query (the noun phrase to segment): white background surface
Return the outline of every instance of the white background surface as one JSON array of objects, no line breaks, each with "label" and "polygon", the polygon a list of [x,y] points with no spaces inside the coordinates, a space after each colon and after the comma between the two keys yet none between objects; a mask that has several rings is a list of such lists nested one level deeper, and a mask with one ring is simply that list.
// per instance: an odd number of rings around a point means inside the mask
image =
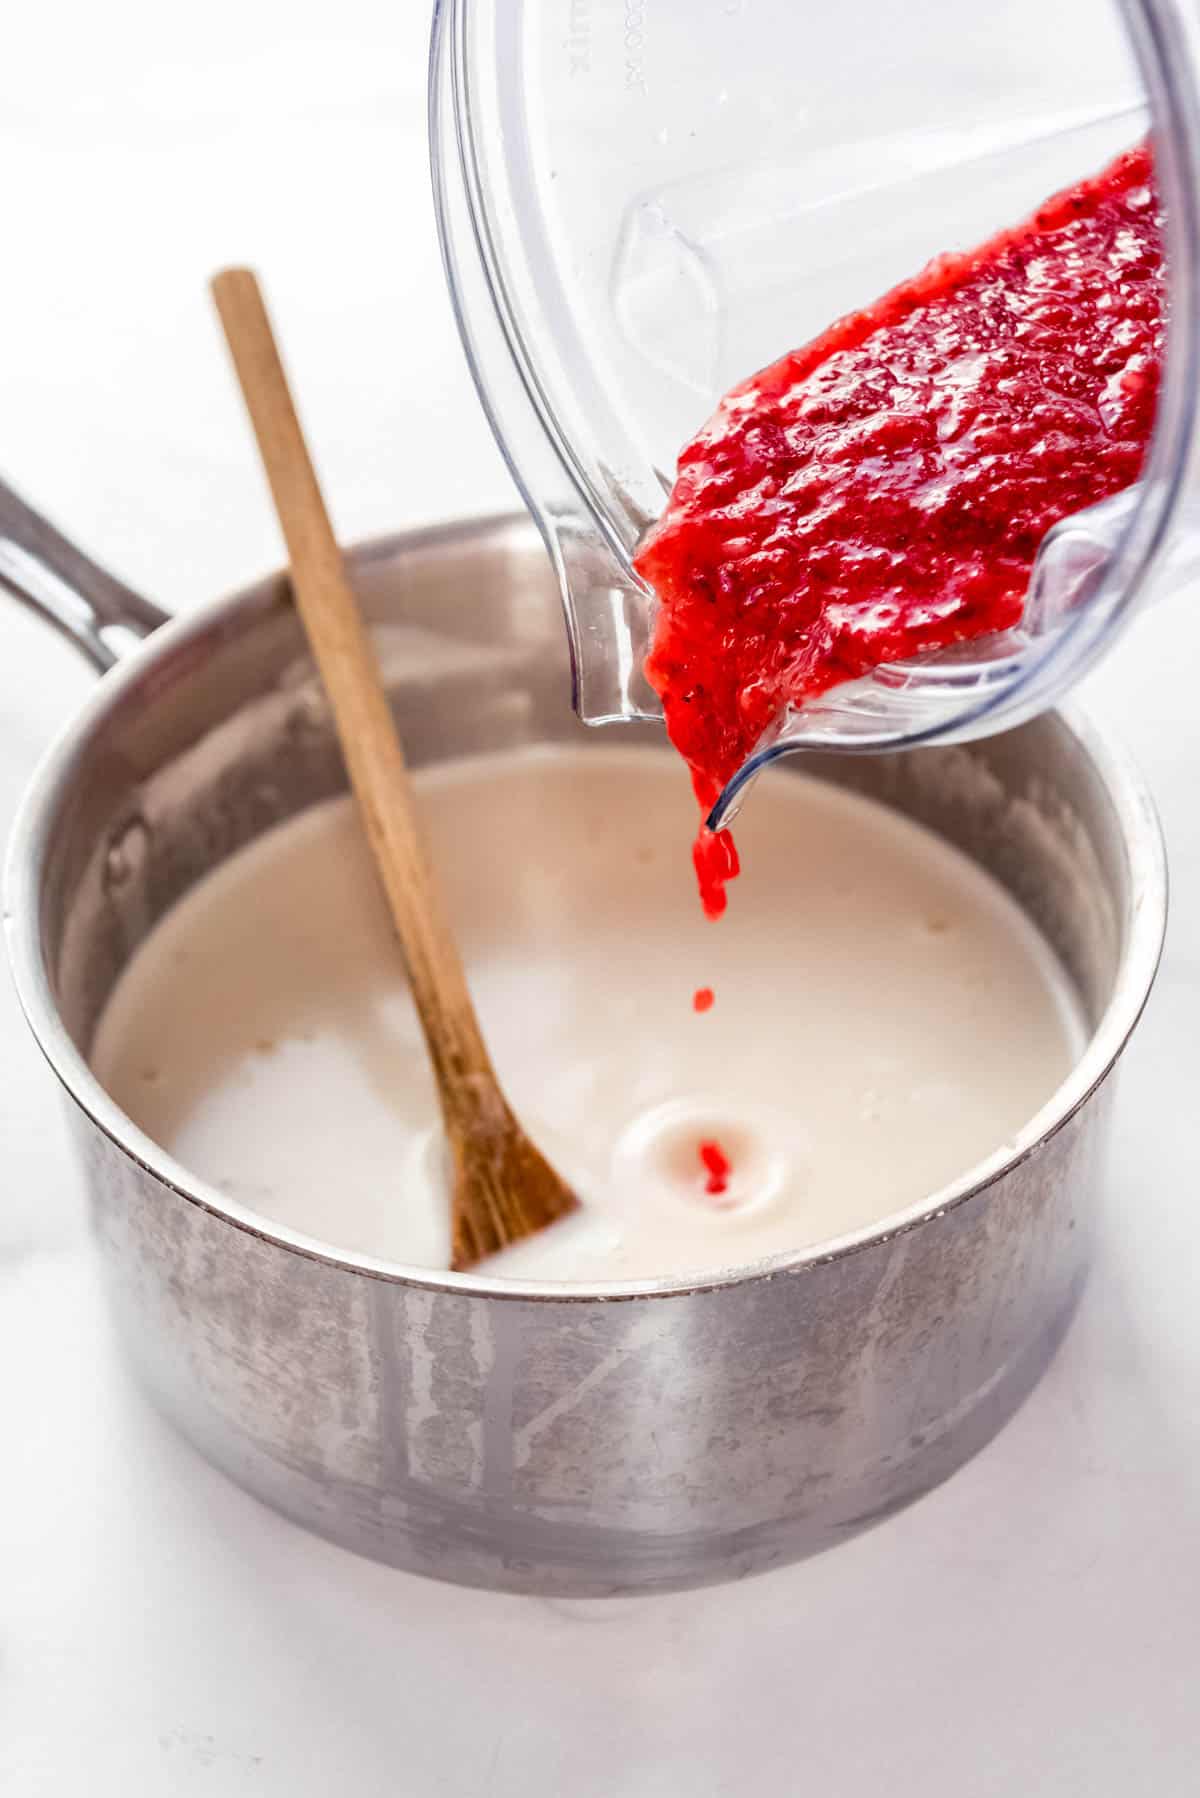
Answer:
[{"label": "white background surface", "polygon": [[[654,1600],[571,1606],[454,1590],[385,1571],[303,1536],[213,1473],[149,1413],[111,1353],[54,1089],[0,983],[0,1789],[7,1798],[388,1795],[594,1798],[813,1792],[832,1798],[1012,1798],[1194,1793],[1200,1780],[1200,1305],[1197,1005],[1200,1001],[1200,760],[1195,704],[1200,608],[1185,601],[1145,624],[1096,681],[1091,703],[1133,743],[1161,802],[1173,862],[1174,916],[1162,981],[1126,1069],[1099,1261],[1078,1322],[1041,1388],[997,1441],[940,1492],[832,1555],[740,1586]],[[5,275],[0,291],[0,464],[13,481],[122,574],[178,607],[273,566],[280,553],[204,293],[218,262],[250,257],[268,278],[342,532],[349,537],[511,500],[506,477],[475,407],[443,298],[424,171],[424,4],[211,1],[202,10],[114,0],[104,6],[27,8],[8,25],[0,85]],[[39,752],[90,685],[70,651],[7,604],[0,608],[0,824],[4,827]]]}]

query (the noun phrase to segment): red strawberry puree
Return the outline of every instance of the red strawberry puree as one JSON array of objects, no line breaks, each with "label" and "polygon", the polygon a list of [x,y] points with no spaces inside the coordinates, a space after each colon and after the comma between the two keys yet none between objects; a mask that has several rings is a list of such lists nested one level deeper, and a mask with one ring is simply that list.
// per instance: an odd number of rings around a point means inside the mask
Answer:
[{"label": "red strawberry puree", "polygon": [[707,1176],[705,1186],[706,1193],[713,1196],[722,1195],[727,1191],[728,1178],[732,1170],[731,1164],[720,1144],[714,1141],[705,1141],[700,1144],[698,1151],[700,1160]]},{"label": "red strawberry puree", "polygon": [[[1053,523],[1116,492],[1137,478],[1152,429],[1164,336],[1161,219],[1149,149],[1127,151],[1101,174],[1051,199],[1026,223],[965,254],[943,256],[879,301],[735,388],[683,453],[667,509],[640,548],[635,565],[659,601],[647,676],[662,698],[669,735],[690,765],[698,798],[706,811],[782,711],[880,666],[1017,624],[1038,546]],[[706,912],[718,916],[737,863],[731,839],[701,829],[694,855]]]}]

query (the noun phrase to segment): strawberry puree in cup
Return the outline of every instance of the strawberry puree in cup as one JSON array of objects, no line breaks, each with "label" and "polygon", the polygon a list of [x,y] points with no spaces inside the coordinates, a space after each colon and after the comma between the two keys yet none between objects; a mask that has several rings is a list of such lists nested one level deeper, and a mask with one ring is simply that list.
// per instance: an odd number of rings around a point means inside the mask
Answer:
[{"label": "strawberry puree in cup", "polygon": [[[633,564],[657,596],[658,612],[646,673],[661,697],[669,735],[687,760],[704,814],[786,710],[878,668],[1017,626],[1039,547],[1053,525],[1119,493],[1138,479],[1153,430],[1165,335],[1162,221],[1149,149],[1141,146],[1042,206],[1029,221],[967,254],[942,257],[914,278],[735,388],[683,453],[667,506]],[[706,912],[723,910],[725,882],[738,871],[731,842],[702,828],[694,856]]]}]

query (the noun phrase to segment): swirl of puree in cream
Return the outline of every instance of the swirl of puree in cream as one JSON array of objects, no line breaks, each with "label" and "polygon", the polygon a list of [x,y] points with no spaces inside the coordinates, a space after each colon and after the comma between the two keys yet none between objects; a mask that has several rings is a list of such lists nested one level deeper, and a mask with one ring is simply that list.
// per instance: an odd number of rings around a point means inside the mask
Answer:
[{"label": "swirl of puree in cream", "polygon": [[[763,778],[740,825],[746,871],[740,905],[716,926],[699,915],[680,832],[686,829],[680,767],[667,750],[546,748],[446,764],[418,775],[424,820],[494,1061],[519,1116],[586,1202],[580,1213],[491,1260],[489,1274],[584,1282],[705,1273],[830,1240],[929,1196],[1006,1143],[1052,1095],[1082,1048],[1082,1025],[1064,976],[1036,929],[994,880],[937,837],[877,804],[791,772]],[[448,1266],[448,1224],[435,1093],[394,937],[350,800],[330,801],[275,829],[210,875],[160,922],[126,969],[101,1020],[92,1060],[99,1079],[145,1133],[192,1173],[254,1212],[336,1247],[434,1269]],[[714,1179],[714,1146],[728,1169]]]}]

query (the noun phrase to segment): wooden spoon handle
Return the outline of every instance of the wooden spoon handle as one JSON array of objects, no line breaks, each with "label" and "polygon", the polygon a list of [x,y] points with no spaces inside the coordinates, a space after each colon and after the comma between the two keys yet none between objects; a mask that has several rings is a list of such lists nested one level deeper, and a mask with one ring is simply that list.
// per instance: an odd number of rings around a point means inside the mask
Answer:
[{"label": "wooden spoon handle", "polygon": [[410,778],[374,654],[356,604],[298,420],[258,282],[251,270],[236,268],[218,273],[211,286],[289,549],[293,589],[333,712],[346,764],[394,918],[444,1107],[460,1101],[470,1110],[495,1081],[441,897],[420,840]]}]

